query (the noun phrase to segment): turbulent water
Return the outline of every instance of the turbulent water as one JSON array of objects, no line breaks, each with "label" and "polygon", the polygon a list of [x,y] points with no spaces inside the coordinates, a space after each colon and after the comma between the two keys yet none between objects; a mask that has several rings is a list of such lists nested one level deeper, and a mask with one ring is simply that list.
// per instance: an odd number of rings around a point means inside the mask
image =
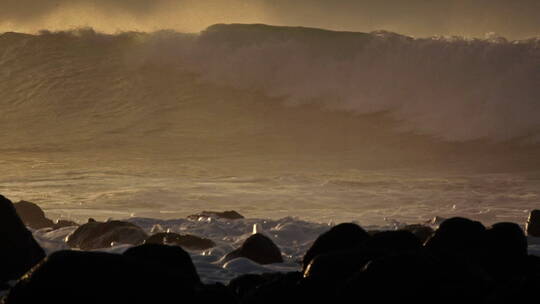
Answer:
[{"label": "turbulent water", "polygon": [[357,33],[259,25],[215,25],[196,35],[174,32],[100,34],[89,29],[35,34],[6,33],[0,36],[0,192],[11,198],[31,200],[41,204],[50,215],[80,220],[88,216],[123,218],[133,216],[176,218],[204,209],[235,209],[249,217],[276,218],[291,216],[318,222],[357,220],[365,224],[392,221],[421,222],[433,216],[464,215],[490,222],[504,220],[523,221],[529,210],[540,206],[540,119],[540,39],[511,41],[495,36],[484,40],[453,37],[412,38],[389,32]]}]

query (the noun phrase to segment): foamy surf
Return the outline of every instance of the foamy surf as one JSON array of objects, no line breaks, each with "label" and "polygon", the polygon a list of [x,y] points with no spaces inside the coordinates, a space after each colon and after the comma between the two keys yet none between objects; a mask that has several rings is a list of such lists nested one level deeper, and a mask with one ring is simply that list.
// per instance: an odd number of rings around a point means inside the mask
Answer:
[{"label": "foamy surf", "polygon": [[[195,235],[211,239],[216,242],[216,246],[207,250],[188,250],[202,280],[207,283],[220,282],[226,284],[232,279],[244,274],[253,273],[288,272],[301,270],[301,261],[305,253],[319,235],[333,227],[334,223],[323,224],[305,221],[298,218],[287,217],[280,219],[248,219],[230,220],[202,218],[198,220],[181,219],[165,220],[146,218],[132,218],[127,220],[144,229],[148,233],[155,232],[157,227],[169,232]],[[255,226],[258,233],[262,233],[270,238],[281,250],[285,262],[266,265],[261,265],[245,258],[239,258],[223,263],[223,257],[241,245],[243,241],[253,234]],[[59,250],[69,249],[64,239],[78,227],[67,227],[52,231],[48,228],[34,231],[34,237],[45,250],[48,255]],[[403,227],[404,223],[393,222],[383,226],[372,225],[362,226],[368,230],[395,230]],[[540,256],[540,238],[529,237],[529,253]],[[129,245],[118,244],[111,247],[97,250],[113,253],[121,253],[133,246]]]}]

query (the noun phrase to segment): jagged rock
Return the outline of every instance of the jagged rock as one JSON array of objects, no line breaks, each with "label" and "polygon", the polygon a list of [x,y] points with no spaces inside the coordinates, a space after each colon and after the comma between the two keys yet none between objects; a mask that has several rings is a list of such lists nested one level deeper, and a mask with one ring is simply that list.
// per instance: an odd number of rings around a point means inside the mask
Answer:
[{"label": "jagged rock", "polygon": [[104,222],[90,221],[89,222],[77,228],[67,239],[67,244],[72,248],[79,248],[83,250],[88,250],[104,248],[108,248],[114,243],[138,245],[143,243],[148,237],[144,230],[136,225],[128,222],[120,221],[110,221]]},{"label": "jagged rock", "polygon": [[11,201],[0,195],[0,282],[4,282],[17,279],[25,273],[45,257],[45,253],[35,240],[18,215]]},{"label": "jagged rock", "polygon": [[238,219],[242,219],[245,217],[233,210],[234,211],[215,212],[217,211],[204,211],[198,214],[196,214],[188,216],[188,219],[195,220],[197,220],[202,217],[210,218],[227,219],[233,220]]},{"label": "jagged rock", "polygon": [[539,237],[540,237],[540,210],[536,209],[538,210],[532,210],[528,218],[526,226],[526,231],[528,236]]},{"label": "jagged rock", "polygon": [[159,263],[149,263],[139,258],[101,252],[61,251],[52,254],[44,262],[34,269],[12,289],[5,304],[26,304],[45,303],[68,304],[76,303],[82,304],[153,303],[193,303],[196,291],[194,287],[197,283],[188,278],[181,272]]},{"label": "jagged rock", "polygon": [[195,250],[203,250],[211,248],[215,246],[215,244],[212,240],[191,235],[182,235],[174,233],[158,233],[149,237],[145,242],[147,244],[158,244],[180,246],[183,248]]},{"label": "jagged rock", "polygon": [[39,206],[34,203],[23,200],[19,202],[14,204],[15,210],[16,208],[17,213],[25,225],[33,229],[38,229],[50,227],[53,227],[54,225],[53,221],[47,218],[46,217],[44,212]]},{"label": "jagged rock", "polygon": [[226,262],[236,258],[242,257],[247,258],[257,263],[262,264],[280,263],[284,261],[283,260],[280,249],[274,244],[272,240],[265,236],[259,233],[257,233],[252,235],[247,239],[244,242],[241,247],[231,252],[224,257],[223,261]]}]

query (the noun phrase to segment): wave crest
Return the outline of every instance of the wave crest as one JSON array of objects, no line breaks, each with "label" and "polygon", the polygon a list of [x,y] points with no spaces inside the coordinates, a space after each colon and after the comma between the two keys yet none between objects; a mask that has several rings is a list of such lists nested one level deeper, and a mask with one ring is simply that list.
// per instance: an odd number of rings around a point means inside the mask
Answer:
[{"label": "wave crest", "polygon": [[[414,38],[387,32],[358,33],[260,25],[213,25],[199,34],[185,34],[172,31],[107,35],[84,30],[33,35],[6,33],[0,37],[1,88],[4,97],[0,102],[9,113],[50,112],[73,112],[61,114],[67,117],[84,109],[96,115],[129,115],[125,112],[143,112],[160,107],[165,109],[185,96],[187,87],[201,82],[243,91],[259,93],[289,105],[318,104],[329,110],[350,111],[363,114],[385,112],[400,122],[400,129],[454,141],[485,139],[500,141],[518,138],[537,140],[540,122],[540,39],[510,41],[496,37],[488,37],[484,40],[453,37]],[[57,104],[53,111],[50,104]]]}]

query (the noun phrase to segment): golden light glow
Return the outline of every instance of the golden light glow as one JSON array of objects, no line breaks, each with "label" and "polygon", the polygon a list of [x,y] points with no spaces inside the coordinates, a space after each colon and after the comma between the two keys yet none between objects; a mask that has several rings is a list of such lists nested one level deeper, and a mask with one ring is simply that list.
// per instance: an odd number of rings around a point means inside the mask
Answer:
[{"label": "golden light glow", "polygon": [[99,31],[112,33],[122,31],[153,31],[163,29],[172,29],[180,31],[197,32],[212,24],[221,23],[260,23],[280,25],[318,27],[339,30],[368,32],[381,29],[414,36],[453,35],[476,37],[484,37],[486,33],[494,32],[511,39],[520,39],[540,36],[540,2],[536,0],[507,1],[503,0],[474,0],[434,1],[412,0],[408,1],[388,0],[342,0],[338,1],[316,0],[120,0],[113,1],[97,0],[42,0],[38,2],[31,0],[8,1],[2,5],[0,16],[0,31],[36,32],[42,29],[61,30],[83,27],[91,27]]}]

